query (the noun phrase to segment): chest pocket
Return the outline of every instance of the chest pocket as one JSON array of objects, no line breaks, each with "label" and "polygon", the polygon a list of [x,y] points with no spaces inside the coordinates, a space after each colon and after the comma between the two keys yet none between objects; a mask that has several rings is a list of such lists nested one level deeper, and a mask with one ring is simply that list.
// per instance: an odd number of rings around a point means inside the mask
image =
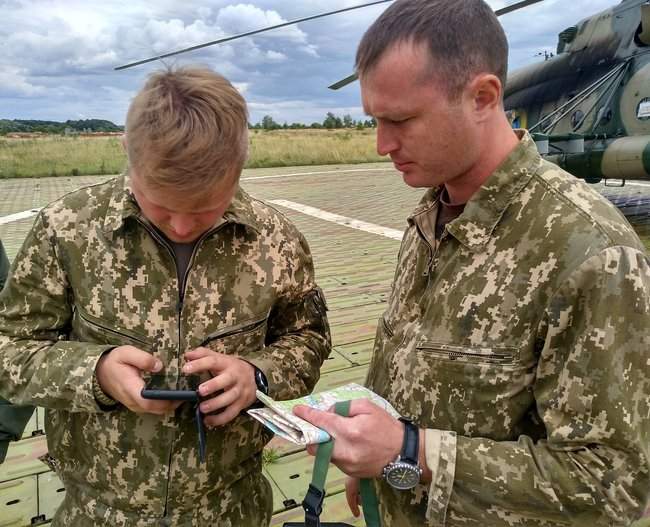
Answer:
[{"label": "chest pocket", "polygon": [[392,358],[392,368],[396,372],[390,399],[402,402],[400,410],[423,426],[455,431],[466,436],[481,436],[501,440],[512,438],[534,401],[530,388],[534,379],[534,370],[523,365],[520,360],[520,350],[515,347],[472,347],[420,339],[412,346],[401,346]]},{"label": "chest pocket", "polygon": [[434,358],[452,363],[474,365],[512,365],[518,358],[518,350],[513,347],[486,348],[482,347],[466,347],[424,340],[418,343],[416,350],[418,353],[427,354]]},{"label": "chest pocket", "polygon": [[152,347],[146,336],[118,327],[113,322],[99,318],[89,313],[80,306],[75,305],[71,331],[69,337],[70,340],[119,346],[122,345],[130,345],[146,351],[151,351]]},{"label": "chest pocket", "polygon": [[206,337],[200,345],[223,354],[245,356],[257,353],[266,345],[268,314],[262,316],[253,318],[238,324],[219,329]]}]

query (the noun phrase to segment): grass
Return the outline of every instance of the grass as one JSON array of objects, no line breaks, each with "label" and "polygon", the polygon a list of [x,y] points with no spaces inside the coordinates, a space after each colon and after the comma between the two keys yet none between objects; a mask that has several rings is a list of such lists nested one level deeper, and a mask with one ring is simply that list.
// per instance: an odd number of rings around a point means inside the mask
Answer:
[{"label": "grass", "polygon": [[[122,172],[127,161],[119,137],[84,137],[46,136],[41,138],[23,139],[0,138],[0,178],[14,178],[111,174]],[[362,130],[347,129],[343,130],[280,130],[270,131],[250,130],[250,155],[246,168],[280,167],[284,166],[362,163],[385,160],[375,152],[375,129]]]},{"label": "grass", "polygon": [[262,453],[262,466],[265,467],[269,465],[274,464],[280,457],[279,453],[272,447],[267,446]]}]

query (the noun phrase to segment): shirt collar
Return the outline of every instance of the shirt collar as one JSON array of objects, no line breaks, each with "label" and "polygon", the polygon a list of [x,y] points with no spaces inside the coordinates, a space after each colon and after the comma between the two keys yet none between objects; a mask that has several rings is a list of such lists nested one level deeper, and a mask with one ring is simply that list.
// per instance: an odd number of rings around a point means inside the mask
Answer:
[{"label": "shirt collar", "polygon": [[[129,176],[127,172],[115,179],[104,222],[104,230],[107,234],[119,230],[129,217],[137,217],[146,221],[133,195]],[[249,195],[239,187],[233,199],[222,218],[212,228],[227,222],[239,224],[252,229],[258,233],[262,232],[262,224],[254,210]]]},{"label": "shirt collar", "polygon": [[[508,206],[526,185],[542,163],[542,159],[530,134],[524,130],[515,130],[520,139],[518,144],[503,162],[488,178],[467,203],[462,214],[447,225],[447,231],[461,243],[472,250],[477,250],[486,245]],[[413,223],[416,216],[428,212],[439,204],[440,188],[427,190],[418,206],[409,217],[409,223]]]}]

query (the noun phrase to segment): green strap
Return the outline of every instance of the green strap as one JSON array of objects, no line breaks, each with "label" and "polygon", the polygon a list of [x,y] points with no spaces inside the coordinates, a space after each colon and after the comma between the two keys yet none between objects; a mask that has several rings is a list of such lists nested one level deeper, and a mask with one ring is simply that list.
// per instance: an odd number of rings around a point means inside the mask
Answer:
[{"label": "green strap", "polygon": [[365,478],[360,480],[360,490],[363,512],[367,527],[380,527],[379,504],[378,500],[372,480],[367,478]]},{"label": "green strap", "polygon": [[[334,441],[330,440],[318,445],[314,463],[311,485],[320,491],[324,497],[324,489],[328,470],[334,445]],[[378,506],[378,501],[373,484],[371,479],[360,479],[360,490],[363,512],[367,527],[380,527],[380,520]],[[337,402],[334,409],[337,414],[347,418],[349,414],[351,400],[345,401]]]}]

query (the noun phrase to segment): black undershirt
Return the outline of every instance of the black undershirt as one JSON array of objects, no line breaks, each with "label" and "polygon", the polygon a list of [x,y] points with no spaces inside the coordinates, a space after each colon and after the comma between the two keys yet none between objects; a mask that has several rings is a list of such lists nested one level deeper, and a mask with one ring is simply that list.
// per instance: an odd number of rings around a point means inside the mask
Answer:
[{"label": "black undershirt", "polygon": [[438,211],[436,220],[435,233],[436,240],[440,240],[446,225],[461,215],[464,210],[466,204],[449,204],[450,199],[446,189],[444,187],[440,195]]}]

